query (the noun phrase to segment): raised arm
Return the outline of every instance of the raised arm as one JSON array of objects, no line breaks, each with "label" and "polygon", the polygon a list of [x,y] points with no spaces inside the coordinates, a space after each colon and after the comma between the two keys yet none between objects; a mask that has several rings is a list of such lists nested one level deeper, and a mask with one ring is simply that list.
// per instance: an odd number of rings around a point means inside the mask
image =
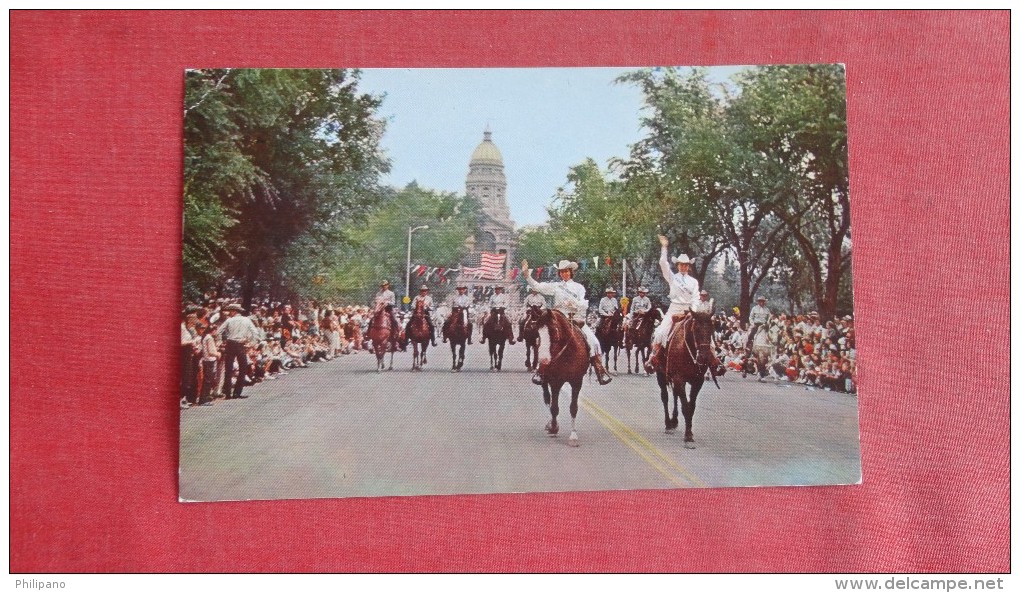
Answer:
[{"label": "raised arm", "polygon": [[661,251],[659,261],[659,265],[663,276],[668,286],[672,281],[672,272],[669,265],[668,256],[668,247],[669,243],[667,238],[662,235],[658,236],[661,247]]}]

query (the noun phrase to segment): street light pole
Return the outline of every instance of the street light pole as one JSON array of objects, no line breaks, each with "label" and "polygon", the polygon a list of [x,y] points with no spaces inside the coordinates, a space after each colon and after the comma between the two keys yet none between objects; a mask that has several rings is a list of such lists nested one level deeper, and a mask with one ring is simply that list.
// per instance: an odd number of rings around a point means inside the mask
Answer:
[{"label": "street light pole", "polygon": [[405,285],[405,297],[409,297],[410,262],[411,246],[411,237],[414,232],[420,230],[426,230],[430,227],[427,225],[423,225],[421,226],[408,228],[407,251]]}]

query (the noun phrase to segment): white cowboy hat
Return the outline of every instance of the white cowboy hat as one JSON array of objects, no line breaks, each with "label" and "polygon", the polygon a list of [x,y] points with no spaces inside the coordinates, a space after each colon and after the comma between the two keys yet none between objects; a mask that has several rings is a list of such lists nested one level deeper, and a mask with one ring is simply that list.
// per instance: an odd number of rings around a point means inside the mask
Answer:
[{"label": "white cowboy hat", "polygon": [[426,286],[424,285],[420,287],[419,291],[429,291],[429,288]]},{"label": "white cowboy hat", "polygon": [[380,282],[380,286],[386,286],[390,285],[389,281],[387,280],[383,280]]},{"label": "white cowboy hat", "polygon": [[461,289],[465,289],[465,291],[468,287],[464,284],[458,284],[456,287],[456,289],[460,290]]},{"label": "white cowboy hat", "polygon": [[614,288],[610,287],[607,287],[605,291],[607,293],[615,293],[617,292]]},{"label": "white cowboy hat", "polygon": [[691,264],[692,261],[687,254],[682,254],[677,257],[673,257],[672,260],[674,264]]},{"label": "white cowboy hat", "polygon": [[578,264],[576,262],[572,262],[568,260],[562,260],[555,266],[558,271],[566,269],[575,270],[578,268]]},{"label": "white cowboy hat", "polygon": [[494,285],[494,290],[505,290],[505,287],[500,285],[496,285],[495,287]]},{"label": "white cowboy hat", "polygon": [[766,298],[762,296],[760,296],[755,300],[760,301],[766,301]]},{"label": "white cowboy hat", "polygon": [[641,293],[642,292],[647,293],[648,291],[648,289],[646,287],[642,286],[637,289],[637,292]]},{"label": "white cowboy hat", "polygon": [[230,304],[223,309],[226,311],[244,312],[243,311],[243,307],[239,304]]}]

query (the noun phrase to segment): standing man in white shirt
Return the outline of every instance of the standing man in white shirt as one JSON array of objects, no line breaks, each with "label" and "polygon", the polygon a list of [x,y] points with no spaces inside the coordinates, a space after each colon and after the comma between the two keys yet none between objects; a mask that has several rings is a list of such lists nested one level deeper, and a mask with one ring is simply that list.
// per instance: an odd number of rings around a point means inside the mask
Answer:
[{"label": "standing man in white shirt", "polygon": [[[218,334],[222,340],[225,348],[224,354],[225,364],[223,391],[225,399],[244,399],[248,396],[241,395],[245,383],[248,369],[247,348],[248,344],[258,342],[259,332],[250,319],[242,314],[243,310],[239,304],[231,304],[224,309],[229,317],[219,329]],[[238,376],[231,390],[231,382],[235,363],[238,367]]]},{"label": "standing man in white shirt", "polygon": [[579,327],[588,345],[590,361],[595,371],[598,382],[602,385],[608,384],[612,379],[602,363],[600,346],[592,330],[585,322],[585,314],[587,310],[586,290],[582,285],[573,280],[573,273],[578,267],[577,263],[562,259],[556,267],[561,282],[539,282],[533,279],[525,259],[521,264],[521,269],[529,286],[538,293],[553,297],[553,308],[564,314]]},{"label": "standing man in white shirt", "polygon": [[666,343],[674,323],[673,319],[674,315],[686,316],[690,311],[692,304],[699,294],[699,282],[689,274],[692,261],[686,253],[672,259],[676,266],[677,272],[673,273],[669,266],[668,253],[668,239],[664,236],[658,235],[661,248],[659,263],[662,276],[670,289],[669,294],[670,304],[661,323],[653,334],[653,354],[645,364],[646,371],[650,373],[656,371],[660,361],[660,353]]}]

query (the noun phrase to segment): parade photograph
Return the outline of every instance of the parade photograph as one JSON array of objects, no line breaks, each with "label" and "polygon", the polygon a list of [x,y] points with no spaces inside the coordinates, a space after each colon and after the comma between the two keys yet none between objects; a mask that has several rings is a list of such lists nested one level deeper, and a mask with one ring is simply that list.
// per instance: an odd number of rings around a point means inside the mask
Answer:
[{"label": "parade photograph", "polygon": [[862,483],[855,334],[845,69],[841,64],[474,69],[191,69],[184,72],[183,229],[180,370],[179,499],[184,502],[319,498],[775,486],[853,485]]}]

